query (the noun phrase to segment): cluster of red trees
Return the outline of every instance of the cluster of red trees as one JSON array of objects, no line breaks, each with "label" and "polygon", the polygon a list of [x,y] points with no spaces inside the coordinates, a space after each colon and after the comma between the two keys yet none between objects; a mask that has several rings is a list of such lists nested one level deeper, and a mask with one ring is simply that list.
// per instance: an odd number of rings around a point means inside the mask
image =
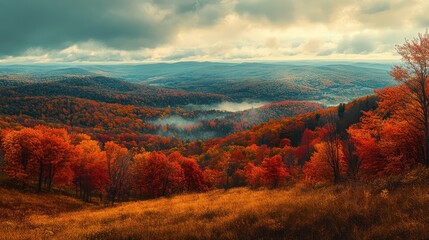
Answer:
[{"label": "cluster of red trees", "polygon": [[218,146],[213,147],[209,149],[199,157],[201,165],[204,167],[204,173],[210,187],[220,187],[227,188],[246,185],[255,188],[263,186],[273,188],[284,185],[291,178],[295,171],[292,165],[288,166],[286,163],[291,156],[288,147],[283,149],[279,148],[270,149],[266,145],[262,146],[253,145],[245,147],[241,146],[229,146],[223,149]]},{"label": "cluster of red trees", "polygon": [[342,172],[346,172],[350,168],[355,176],[366,179],[394,174],[409,170],[419,164],[429,166],[429,88],[428,84],[429,78],[429,35],[427,32],[397,47],[397,51],[402,57],[403,65],[394,67],[390,73],[394,79],[398,81],[399,85],[381,90],[376,91],[378,99],[378,106],[375,110],[365,112],[359,123],[353,125],[347,129],[346,138],[341,139],[341,134],[328,134],[332,136],[340,136],[340,138],[334,137],[324,141],[322,145],[316,145],[316,151],[304,169],[307,175],[314,176],[321,176],[323,172],[329,173],[326,177],[333,175],[335,181],[338,170],[340,178]]},{"label": "cluster of red trees", "polygon": [[[271,147],[265,144],[259,146],[256,144],[246,145],[244,141],[244,146],[233,144],[225,144],[224,140],[212,140],[215,144],[202,145],[208,149],[203,149],[203,153],[199,155],[199,163],[205,169],[205,173],[209,173],[213,176],[218,176],[218,182],[211,182],[211,185],[215,185],[220,187],[249,186],[255,188],[263,186],[273,188],[281,186],[293,181],[305,180],[316,181],[331,181],[338,182],[349,177],[354,178],[356,175],[354,171],[353,163],[356,159],[354,152],[351,148],[352,144],[349,137],[343,138],[338,126],[337,125],[340,119],[330,109],[323,118],[327,123],[312,130],[306,127],[302,132],[300,142],[297,146],[293,146],[292,141],[287,138],[282,138],[276,146]],[[350,153],[346,152],[348,149]]]},{"label": "cluster of red trees", "polygon": [[266,146],[259,147],[255,145],[249,146],[242,151],[242,147],[232,146],[229,152],[212,148],[200,158],[211,158],[202,164],[212,164],[203,171],[199,168],[196,159],[184,156],[179,152],[174,150],[163,152],[156,151],[148,152],[143,149],[128,149],[110,141],[102,144],[85,134],[74,133],[68,134],[66,130],[37,125],[35,128],[23,128],[19,130],[3,130],[2,135],[2,148],[6,162],[5,171],[8,175],[25,185],[36,184],[38,192],[51,191],[52,186],[75,186],[76,194],[86,201],[90,201],[91,196],[106,196],[109,201],[123,201],[131,197],[142,198],[153,198],[183,192],[205,191],[214,187],[229,187],[247,184],[252,187],[258,187],[262,186],[275,187],[280,186],[285,183],[291,172],[284,162],[282,155],[287,154],[288,145],[283,149],[275,149],[279,153],[271,157],[272,150]]},{"label": "cluster of red trees", "polygon": [[30,184],[35,183],[38,191],[50,191],[53,185],[62,186],[69,186],[74,185],[78,194],[86,201],[90,200],[92,194],[106,195],[110,201],[124,200],[130,197],[133,191],[136,196],[148,198],[161,196],[184,191],[202,191],[207,190],[203,174],[194,159],[183,157],[179,152],[173,152],[167,156],[160,152],[146,152],[145,150],[131,151],[112,142],[106,142],[102,149],[100,142],[91,139],[87,134],[68,134],[65,129],[58,129],[41,126],[33,128],[24,128],[20,130],[5,130],[2,134],[2,147],[6,161],[5,172],[11,177],[16,179],[24,184]]},{"label": "cluster of red trees", "polygon": [[429,165],[429,88],[428,84],[429,78],[429,36],[427,32],[397,47],[397,51],[401,55],[404,64],[400,66],[395,66],[391,72],[392,77],[400,83],[398,86],[388,88],[376,92],[379,98],[377,109],[366,113],[359,124],[354,125],[348,130],[356,147],[356,153],[360,160],[361,167],[365,174],[376,176],[400,172],[412,168],[417,164]]}]

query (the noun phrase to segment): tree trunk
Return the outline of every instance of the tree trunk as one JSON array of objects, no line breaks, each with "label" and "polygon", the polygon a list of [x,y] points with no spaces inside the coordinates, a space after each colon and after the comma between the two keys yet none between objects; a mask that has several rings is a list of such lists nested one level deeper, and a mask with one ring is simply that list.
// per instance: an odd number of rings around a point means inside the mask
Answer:
[{"label": "tree trunk", "polygon": [[428,97],[426,91],[426,79],[427,77],[421,72],[420,80],[421,84],[421,93],[423,97],[423,106],[424,126],[424,130],[425,140],[424,138],[425,144],[425,156],[424,162],[425,166],[429,167],[429,129],[428,110],[428,105],[429,105],[428,101]]},{"label": "tree trunk", "polygon": [[424,112],[424,125],[425,143],[425,164],[428,168],[429,166],[429,128],[428,115],[427,106],[426,109]]},{"label": "tree trunk", "polygon": [[334,171],[334,182],[335,184],[340,182],[341,175],[340,172],[339,161],[340,163],[339,154],[339,146],[338,141],[340,140],[335,139],[335,154]]},{"label": "tree trunk", "polygon": [[48,192],[50,192],[52,188],[52,178],[49,178],[48,183]]},{"label": "tree trunk", "polygon": [[52,187],[53,175],[54,175],[53,172],[52,165],[49,165],[49,171],[48,186],[48,192],[50,192]]},{"label": "tree trunk", "polygon": [[39,165],[39,172],[38,185],[37,192],[39,192],[39,194],[42,190],[43,174],[44,167],[42,162],[40,162]]}]

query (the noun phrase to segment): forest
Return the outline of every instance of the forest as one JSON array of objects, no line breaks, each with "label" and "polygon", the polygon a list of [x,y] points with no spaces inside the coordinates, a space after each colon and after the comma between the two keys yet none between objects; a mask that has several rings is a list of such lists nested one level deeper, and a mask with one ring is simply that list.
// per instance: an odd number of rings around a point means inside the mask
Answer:
[{"label": "forest", "polygon": [[[29,115],[37,119],[43,119],[47,116],[60,120],[65,127],[59,128],[37,124],[33,127],[26,127],[19,124],[13,128],[4,129],[1,136],[5,173],[20,182],[23,187],[34,185],[38,192],[49,192],[53,186],[73,186],[78,196],[88,202],[92,196],[107,197],[111,202],[132,199],[152,198],[184,192],[205,191],[212,188],[227,188],[243,186],[276,188],[300,181],[329,181],[336,183],[352,179],[371,179],[410,170],[420,164],[428,165],[429,135],[427,109],[428,102],[425,85],[427,70],[425,63],[427,55],[416,54],[426,49],[428,35],[426,34],[399,47],[398,51],[403,57],[404,66],[395,66],[389,74],[400,84],[376,91],[376,95],[363,97],[350,103],[302,114],[295,117],[269,121],[246,130],[221,138],[185,142],[171,137],[150,137],[145,145],[125,144],[108,134],[91,136],[78,131],[69,131],[71,126],[82,126],[120,131],[126,127],[131,134],[144,128],[151,128],[136,118],[144,114],[161,115],[163,110],[142,108],[134,106],[109,105],[103,110],[104,103],[84,101],[78,98],[24,97],[18,118]],[[100,113],[102,124],[96,125],[91,123],[98,114],[87,112],[91,108]],[[32,106],[41,104],[34,101],[47,102],[41,113]],[[30,95],[32,88],[24,88],[27,92],[21,93],[15,87],[7,91]],[[37,87],[38,91],[45,95],[49,90]],[[209,126],[218,125],[217,121],[208,121]],[[281,104],[272,104],[261,109],[266,109]],[[86,81],[76,84],[86,86]],[[121,138],[128,138],[123,131]],[[10,101],[11,105],[16,106],[17,102]],[[64,108],[52,107],[63,104]],[[124,91],[128,89],[124,83]]]},{"label": "forest", "polygon": [[[108,78],[83,77],[50,82],[6,84],[1,89],[0,130],[1,155],[2,185],[19,191],[46,196],[58,194],[75,198],[88,203],[111,206],[131,201],[144,200],[207,192],[218,194],[221,188],[229,195],[239,191],[256,191],[245,193],[251,195],[263,191],[278,191],[303,186],[338,188],[344,198],[352,196],[354,185],[381,181],[417,171],[425,172],[429,166],[429,89],[426,83],[429,78],[429,34],[425,33],[398,46],[397,51],[402,58],[402,64],[394,66],[390,71],[390,76],[397,81],[396,85],[377,90],[373,94],[331,107],[324,107],[313,102],[290,100],[268,104],[262,107],[235,113],[212,110],[188,110],[173,104],[206,103],[224,100],[225,96],[205,93],[184,93],[177,91],[128,83]],[[154,124],[151,120],[178,115],[186,119],[200,119],[194,125],[181,127]],[[215,137],[187,139],[179,137],[196,131],[215,131]],[[379,191],[384,199],[395,187],[386,187]],[[220,114],[221,118],[207,119],[198,118],[209,113]]]},{"label": "forest", "polygon": [[[280,187],[303,178],[315,180],[329,180],[332,173],[327,165],[322,168],[325,159],[316,153],[326,151],[327,144],[338,144],[340,151],[338,158],[339,164],[348,161],[352,164],[358,159],[347,159],[344,153],[348,147],[353,146],[351,136],[342,137],[341,131],[346,134],[345,129],[352,124],[357,122],[362,111],[368,111],[376,107],[376,97],[365,97],[349,104],[334,108],[325,109],[291,118],[272,121],[243,132],[212,140],[184,142],[165,138],[164,146],[173,145],[168,150],[147,150],[143,147],[126,148],[112,141],[100,142],[83,133],[69,132],[64,128],[55,128],[39,125],[32,127],[18,127],[18,129],[6,129],[2,131],[2,146],[5,162],[5,172],[22,184],[24,188],[34,184],[39,192],[49,192],[53,186],[73,186],[76,190],[76,194],[86,201],[90,201],[91,196],[106,196],[112,201],[122,201],[132,198],[152,198],[182,192],[205,191],[211,188],[228,188],[248,185],[253,188],[264,186],[271,188]],[[346,169],[341,168],[343,178],[357,170],[351,165],[346,167],[351,171],[346,174]]]}]

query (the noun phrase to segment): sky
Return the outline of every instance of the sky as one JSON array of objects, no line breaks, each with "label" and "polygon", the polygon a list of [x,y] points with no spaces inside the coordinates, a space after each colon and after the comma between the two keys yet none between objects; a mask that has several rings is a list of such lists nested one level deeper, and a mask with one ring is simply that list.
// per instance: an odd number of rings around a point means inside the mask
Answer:
[{"label": "sky", "polygon": [[424,32],[429,25],[429,1],[425,0],[0,0],[0,63],[31,62],[71,62],[75,63],[98,62],[129,63],[195,61],[225,61],[229,62],[262,61],[318,60],[381,60],[400,59],[395,52],[395,46],[416,35],[420,32]]}]

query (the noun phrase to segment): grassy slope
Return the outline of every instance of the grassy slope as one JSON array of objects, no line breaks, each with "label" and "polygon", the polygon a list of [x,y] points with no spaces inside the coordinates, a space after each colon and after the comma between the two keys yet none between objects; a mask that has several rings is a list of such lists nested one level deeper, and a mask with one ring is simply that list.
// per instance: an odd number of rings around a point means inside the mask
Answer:
[{"label": "grassy slope", "polygon": [[[408,239],[429,239],[429,214],[429,194],[427,190],[429,185],[429,170],[421,169],[404,176],[395,177],[368,185],[359,184],[331,186],[296,186],[290,189],[276,190],[251,190],[244,188],[233,189],[228,191],[219,190],[198,194],[190,194],[154,200],[126,203],[109,208],[82,207],[81,211],[72,211],[80,204],[66,197],[29,195],[1,189],[0,194],[1,212],[9,205],[22,205],[16,208],[16,217],[3,218],[0,222],[0,239],[107,239]],[[26,209],[31,210],[25,218],[19,217],[19,212]],[[42,210],[43,206],[49,209],[58,209],[53,212]],[[68,212],[58,213],[61,208]]]},{"label": "grassy slope", "polygon": [[32,193],[25,193],[0,187],[0,239],[44,239],[44,234],[49,233],[49,229],[41,229],[37,226],[32,224],[30,220],[29,220],[31,216],[44,216],[51,217],[56,216],[61,213],[65,214],[68,212],[82,210],[85,206],[81,201],[69,197],[49,194],[43,195]]}]

